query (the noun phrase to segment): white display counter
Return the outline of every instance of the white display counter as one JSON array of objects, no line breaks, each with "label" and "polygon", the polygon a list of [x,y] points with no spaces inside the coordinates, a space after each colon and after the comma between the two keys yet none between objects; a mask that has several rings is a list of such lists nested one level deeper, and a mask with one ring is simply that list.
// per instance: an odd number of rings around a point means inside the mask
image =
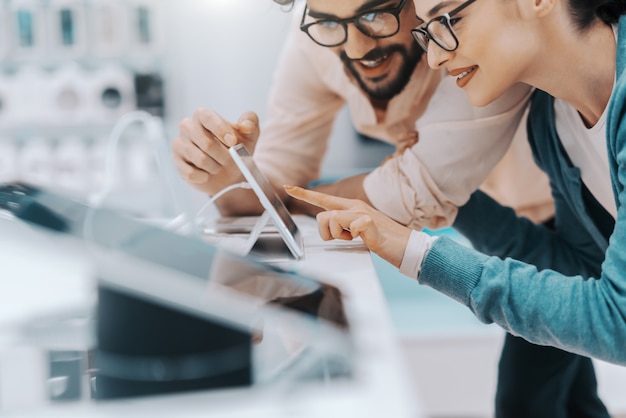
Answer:
[{"label": "white display counter", "polygon": [[[295,217],[304,237],[306,255],[304,260],[279,263],[280,267],[305,273],[339,287],[345,294],[345,307],[354,343],[354,373],[350,379],[340,382],[322,382],[211,390],[181,394],[96,402],[88,398],[78,401],[50,402],[50,392],[58,382],[50,382],[48,366],[39,352],[41,347],[25,342],[20,332],[29,321],[86,311],[96,303],[96,288],[89,259],[80,254],[71,254],[55,245],[53,236],[42,238],[40,232],[6,215],[0,215],[0,257],[2,269],[0,284],[0,415],[7,417],[27,416],[66,417],[134,416],[273,417],[314,417],[341,416],[412,418],[421,417],[419,397],[413,390],[389,313],[369,252],[358,242],[323,242],[319,237],[314,219],[303,217]],[[75,319],[77,328],[90,326],[78,314]]]}]

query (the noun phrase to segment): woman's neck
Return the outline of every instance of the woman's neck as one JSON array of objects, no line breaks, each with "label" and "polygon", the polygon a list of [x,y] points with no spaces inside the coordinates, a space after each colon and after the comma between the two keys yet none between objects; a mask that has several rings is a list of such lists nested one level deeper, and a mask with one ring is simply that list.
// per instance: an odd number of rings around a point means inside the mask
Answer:
[{"label": "woman's neck", "polygon": [[566,101],[576,108],[588,127],[595,125],[606,108],[613,89],[615,77],[615,62],[616,46],[615,37],[612,27],[601,22],[597,22],[587,31],[583,33],[576,32],[570,21],[565,28],[562,23],[558,26],[553,26],[546,40],[546,47],[537,55],[537,71],[529,75],[528,83],[547,92],[555,97]]}]

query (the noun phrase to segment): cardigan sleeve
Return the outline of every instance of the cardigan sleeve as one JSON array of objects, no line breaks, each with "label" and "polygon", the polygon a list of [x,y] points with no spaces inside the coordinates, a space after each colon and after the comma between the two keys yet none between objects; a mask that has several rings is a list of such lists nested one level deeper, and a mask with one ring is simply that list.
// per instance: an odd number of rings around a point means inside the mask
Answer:
[{"label": "cardigan sleeve", "polygon": [[547,269],[540,271],[535,266],[508,258],[504,260],[494,256],[488,256],[463,246],[445,237],[440,237],[434,243],[424,261],[419,283],[430,286],[464,304],[484,323],[496,323],[511,333],[539,345],[549,345],[572,352],[626,366],[626,281],[615,265],[606,269],[604,262],[602,274],[598,280],[586,279],[582,276],[569,276]]},{"label": "cardigan sleeve", "polygon": [[604,258],[604,253],[565,203],[558,191],[553,191],[556,211],[555,231],[540,225],[535,224],[526,218],[518,217],[513,209],[504,207],[482,191],[476,191],[460,210],[453,226],[467,238],[475,249],[483,253],[503,258],[509,257],[537,266],[539,270],[552,269],[570,275],[580,274],[586,277],[597,276],[600,272],[600,266]]}]

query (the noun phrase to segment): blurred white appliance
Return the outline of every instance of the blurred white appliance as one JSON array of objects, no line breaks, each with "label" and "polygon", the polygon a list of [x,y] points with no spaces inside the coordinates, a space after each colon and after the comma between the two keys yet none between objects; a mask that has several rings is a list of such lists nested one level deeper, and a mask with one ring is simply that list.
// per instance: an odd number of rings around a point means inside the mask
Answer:
[{"label": "blurred white appliance", "polygon": [[127,2],[118,0],[93,0],[89,2],[89,6],[91,44],[93,48],[92,52],[97,56],[113,56],[120,55],[127,49],[129,34],[129,26],[123,23],[129,21]]},{"label": "blurred white appliance", "polygon": [[11,36],[10,35],[11,48],[11,52],[15,58],[40,58],[45,50],[45,27],[46,25],[43,6],[41,2],[36,0],[13,0],[9,3]]},{"label": "blurred white appliance", "polygon": [[69,126],[88,123],[92,105],[89,99],[89,83],[87,73],[84,69],[74,62],[70,62],[57,70],[51,74],[46,82],[46,98],[43,111],[48,120],[51,125],[60,126]]},{"label": "blurred white appliance", "polygon": [[68,56],[77,57],[83,55],[87,49],[87,20],[85,2],[80,0],[56,0],[49,3],[47,10],[47,21],[48,37],[50,45],[50,54],[55,57],[62,56]]},{"label": "blurred white appliance", "polygon": [[109,64],[90,73],[88,80],[87,97],[91,110],[91,114],[90,118],[92,122],[102,124],[109,124],[113,123],[124,114],[133,110],[136,108],[136,101],[134,83],[134,74],[128,69],[119,64]]}]

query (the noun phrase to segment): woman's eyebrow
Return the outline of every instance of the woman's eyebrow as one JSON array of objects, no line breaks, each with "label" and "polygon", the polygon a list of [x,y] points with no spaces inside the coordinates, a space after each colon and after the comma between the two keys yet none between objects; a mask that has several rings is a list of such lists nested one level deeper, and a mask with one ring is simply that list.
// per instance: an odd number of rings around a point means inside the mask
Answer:
[{"label": "woman's eyebrow", "polygon": [[459,2],[452,0],[448,0],[440,3],[431,8],[427,13],[427,16],[432,18],[433,17],[439,15],[441,10],[451,5],[454,5]]}]

